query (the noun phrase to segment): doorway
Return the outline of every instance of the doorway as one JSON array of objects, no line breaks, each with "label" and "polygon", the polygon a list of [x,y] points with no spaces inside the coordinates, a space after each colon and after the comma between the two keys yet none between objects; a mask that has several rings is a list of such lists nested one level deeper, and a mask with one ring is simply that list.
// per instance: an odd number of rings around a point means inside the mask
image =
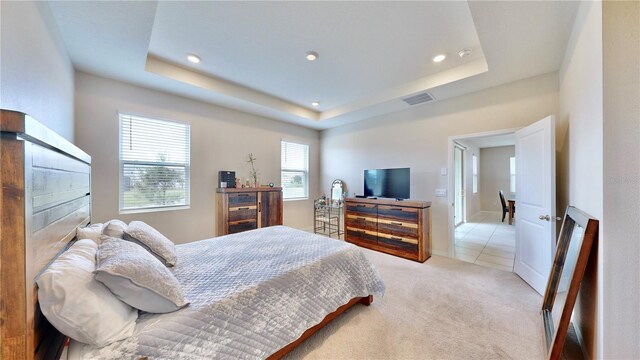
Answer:
[{"label": "doorway", "polygon": [[452,207],[453,225],[451,231],[453,240],[450,249],[456,259],[487,267],[508,271],[514,271],[516,247],[515,219],[509,222],[509,216],[502,217],[504,208],[498,193],[502,191],[505,195],[505,201],[515,198],[515,184],[510,184],[516,179],[512,176],[511,161],[515,156],[515,129],[508,129],[503,131],[469,135],[452,139]]},{"label": "doorway", "polygon": [[[523,128],[460,136],[449,138],[449,168],[454,170],[454,143],[475,142],[480,156],[479,191],[483,191],[482,171],[492,174],[493,170],[483,170],[482,154],[480,148],[487,147],[476,144],[490,139],[495,147],[495,139],[514,138],[514,155],[500,162],[509,170],[496,171],[505,175],[510,185],[500,185],[514,192],[508,208],[513,228],[505,227],[504,222],[506,201],[493,190],[486,194],[493,201],[500,199],[500,206],[495,214],[491,211],[478,222],[470,222],[469,209],[469,194],[462,199],[467,201],[463,208],[467,209],[466,221],[455,227],[455,203],[454,198],[455,176],[451,177],[449,184],[449,200],[451,204],[449,215],[449,257],[474,259],[474,263],[514,272],[539,293],[543,295],[555,252],[556,232],[556,217],[555,168],[555,116],[551,115]],[[515,233],[515,247],[507,242],[507,233]],[[511,219],[511,215],[517,215],[517,222]],[[500,216],[500,223],[498,223],[494,215]],[[476,187],[475,172],[472,183]],[[516,201],[516,188],[518,193]]]}]

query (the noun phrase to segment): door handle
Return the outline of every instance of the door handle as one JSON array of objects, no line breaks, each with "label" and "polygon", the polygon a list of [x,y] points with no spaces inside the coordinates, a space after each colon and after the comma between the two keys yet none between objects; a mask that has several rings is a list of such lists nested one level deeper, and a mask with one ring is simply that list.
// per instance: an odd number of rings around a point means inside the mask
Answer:
[{"label": "door handle", "polygon": [[539,219],[542,220],[550,221],[551,217],[548,215],[541,215],[540,214]]}]

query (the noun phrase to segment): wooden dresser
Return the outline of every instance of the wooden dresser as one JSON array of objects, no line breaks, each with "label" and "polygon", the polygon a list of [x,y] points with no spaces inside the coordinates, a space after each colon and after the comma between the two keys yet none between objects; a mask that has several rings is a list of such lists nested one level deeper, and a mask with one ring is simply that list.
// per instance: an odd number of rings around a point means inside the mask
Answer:
[{"label": "wooden dresser", "polygon": [[283,199],[281,187],[265,188],[218,188],[216,192],[216,236],[226,235],[259,228],[283,224]]},{"label": "wooden dresser", "polygon": [[403,201],[384,199],[349,198],[345,200],[345,240],[353,244],[420,262],[426,261],[431,255],[431,202],[407,200]]}]

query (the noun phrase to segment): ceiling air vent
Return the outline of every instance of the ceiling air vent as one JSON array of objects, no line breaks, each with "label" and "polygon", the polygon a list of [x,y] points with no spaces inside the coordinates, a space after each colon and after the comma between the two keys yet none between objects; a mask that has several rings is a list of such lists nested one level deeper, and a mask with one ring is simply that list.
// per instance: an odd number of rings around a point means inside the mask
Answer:
[{"label": "ceiling air vent", "polygon": [[409,105],[415,105],[424,103],[434,101],[434,99],[432,95],[427,92],[423,92],[401,99]]}]

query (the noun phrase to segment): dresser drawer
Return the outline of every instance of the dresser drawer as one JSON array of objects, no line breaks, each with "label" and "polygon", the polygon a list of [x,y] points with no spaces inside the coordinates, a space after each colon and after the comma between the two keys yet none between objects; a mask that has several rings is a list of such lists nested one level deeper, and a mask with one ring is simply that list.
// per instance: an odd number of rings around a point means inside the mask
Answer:
[{"label": "dresser drawer", "polygon": [[377,217],[377,205],[371,204],[346,203],[347,213],[367,217]]},{"label": "dresser drawer", "polygon": [[378,244],[383,246],[392,248],[417,254],[418,250],[418,240],[414,238],[401,237],[396,235],[392,235],[378,232]]},{"label": "dresser drawer", "polygon": [[348,214],[345,220],[345,226],[360,229],[362,230],[377,231],[377,220],[375,217],[371,217]]},{"label": "dresser drawer", "polygon": [[418,224],[413,222],[403,222],[395,219],[389,220],[391,219],[378,218],[377,230],[382,233],[400,236],[401,237],[408,237],[418,239]]},{"label": "dresser drawer", "polygon": [[349,242],[358,243],[362,243],[377,244],[378,239],[377,232],[365,230],[357,228],[346,226],[346,235],[345,239]]},{"label": "dresser drawer", "polygon": [[228,199],[229,209],[238,207],[253,206],[257,205],[257,192],[250,192],[248,193],[232,193],[228,195]]},{"label": "dresser drawer", "polygon": [[229,222],[228,229],[228,234],[232,234],[255,229],[257,228],[257,221],[255,220],[243,220],[239,221]]},{"label": "dresser drawer", "polygon": [[396,222],[405,223],[411,223],[418,224],[418,217],[419,209],[415,208],[394,206],[380,205],[378,208],[378,219],[384,219],[395,220]]},{"label": "dresser drawer", "polygon": [[248,206],[244,206],[230,207],[228,212],[229,216],[229,221],[234,222],[232,221],[247,220],[257,220],[257,207],[254,205],[250,205]]}]

